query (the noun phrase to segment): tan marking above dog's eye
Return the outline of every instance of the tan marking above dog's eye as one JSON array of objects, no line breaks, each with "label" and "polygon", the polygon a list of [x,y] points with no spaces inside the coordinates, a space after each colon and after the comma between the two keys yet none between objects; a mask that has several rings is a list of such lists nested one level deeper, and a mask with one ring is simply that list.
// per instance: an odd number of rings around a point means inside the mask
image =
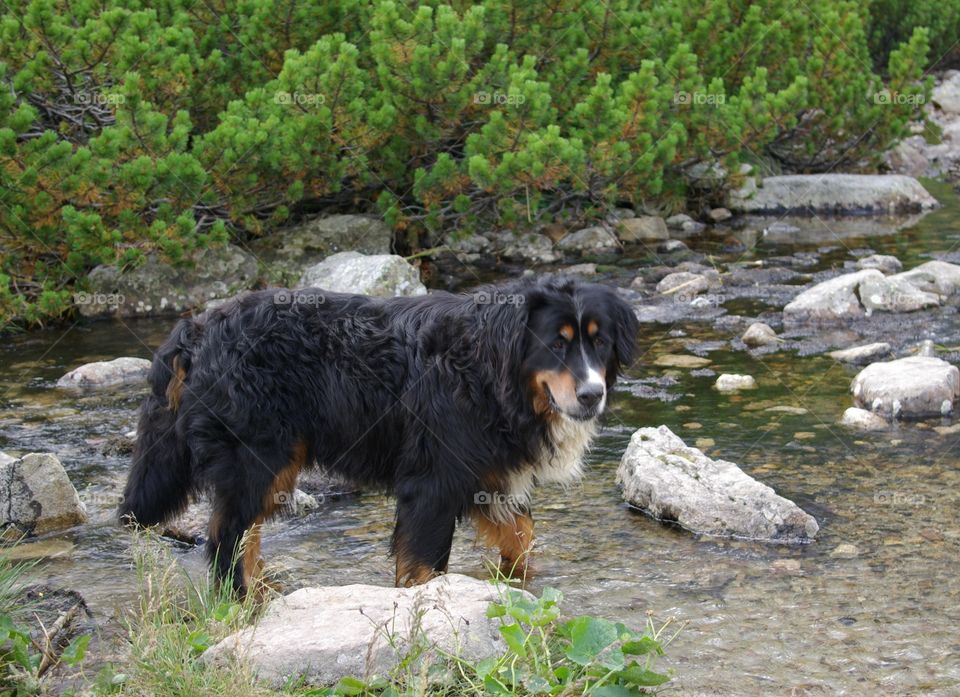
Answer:
[{"label": "tan marking above dog's eye", "polygon": [[595,320],[590,320],[587,325],[587,332],[588,336],[592,338],[598,333],[599,329],[599,323]]},{"label": "tan marking above dog's eye", "polygon": [[575,335],[575,331],[573,326],[569,324],[564,324],[566,325],[561,326],[558,333],[562,337],[567,341],[572,341]]}]

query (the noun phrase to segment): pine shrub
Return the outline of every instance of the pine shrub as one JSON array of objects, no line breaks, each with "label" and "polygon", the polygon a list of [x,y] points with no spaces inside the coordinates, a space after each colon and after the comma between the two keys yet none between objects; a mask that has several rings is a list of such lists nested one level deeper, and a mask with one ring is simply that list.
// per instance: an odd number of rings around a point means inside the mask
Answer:
[{"label": "pine shrub", "polygon": [[[740,163],[751,162],[789,171],[870,170],[904,130],[930,89],[922,79],[930,33],[919,23],[910,32],[885,35],[859,3],[846,0],[702,0],[582,2],[578,0],[490,0],[448,3],[391,0],[302,3],[291,0],[163,0],[9,0],[0,11],[0,320],[37,323],[69,313],[71,294],[94,264],[136,265],[151,251],[175,263],[195,249],[237,236],[266,235],[299,209],[324,207],[377,211],[415,243],[429,242],[442,231],[484,226],[521,227],[551,220],[583,220],[602,215],[614,203],[677,209],[707,181],[713,194],[737,183]],[[881,74],[872,68],[871,42],[888,52]]]}]

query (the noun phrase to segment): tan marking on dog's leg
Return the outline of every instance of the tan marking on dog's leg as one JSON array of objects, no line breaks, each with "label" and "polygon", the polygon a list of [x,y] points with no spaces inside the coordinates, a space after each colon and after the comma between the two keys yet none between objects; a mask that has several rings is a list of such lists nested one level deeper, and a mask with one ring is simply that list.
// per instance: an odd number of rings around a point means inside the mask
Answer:
[{"label": "tan marking on dog's leg", "polygon": [[500,523],[490,520],[479,511],[475,511],[474,520],[478,534],[487,546],[498,548],[501,556],[500,563],[500,571],[509,577],[523,579],[527,575],[530,553],[534,539],[533,529],[534,523],[531,515],[527,513],[517,513],[511,521]]},{"label": "tan marking on dog's leg", "polygon": [[421,562],[412,559],[405,548],[400,547],[396,553],[395,587],[410,587],[423,584],[443,573]]}]

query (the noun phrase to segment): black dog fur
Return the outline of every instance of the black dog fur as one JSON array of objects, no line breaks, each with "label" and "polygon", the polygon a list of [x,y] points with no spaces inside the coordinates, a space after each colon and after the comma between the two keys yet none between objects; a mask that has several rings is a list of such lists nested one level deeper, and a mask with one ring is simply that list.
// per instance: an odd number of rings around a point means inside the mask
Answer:
[{"label": "black dog fur", "polygon": [[[119,513],[125,522],[148,526],[161,523],[183,510],[194,493],[209,491],[214,505],[207,548],[218,578],[246,592],[260,563],[258,536],[238,555],[245,532],[254,529],[285,500],[302,468],[315,465],[364,486],[394,493],[398,502],[391,551],[397,557],[397,585],[419,583],[446,569],[456,521],[471,515],[488,542],[499,545],[505,565],[522,567],[533,536],[526,491],[533,482],[577,476],[580,457],[618,373],[632,360],[638,323],[633,312],[612,288],[556,277],[488,287],[460,295],[439,292],[420,297],[381,299],[312,289],[259,291],[230,301],[195,318],[181,320],[156,354],[148,380],[152,389],[142,406],[132,467]],[[489,492],[503,492],[513,498],[505,503],[491,500]]]}]

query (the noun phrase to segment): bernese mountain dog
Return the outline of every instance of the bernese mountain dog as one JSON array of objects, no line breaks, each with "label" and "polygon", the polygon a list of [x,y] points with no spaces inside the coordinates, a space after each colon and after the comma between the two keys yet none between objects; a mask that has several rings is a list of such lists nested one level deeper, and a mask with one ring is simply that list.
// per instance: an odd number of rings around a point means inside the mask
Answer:
[{"label": "bernese mountain dog", "polygon": [[133,460],[119,513],[125,523],[146,526],[160,524],[184,509],[194,494],[208,492],[213,505],[206,547],[217,578],[244,593],[261,577],[259,525],[288,499],[303,468],[318,467],[361,486],[391,492],[398,502],[392,544],[398,587],[422,583],[446,570],[457,521],[472,517],[482,541],[499,548],[503,571],[522,576],[533,537],[530,496],[535,483],[575,481],[618,373],[632,361],[638,325],[635,313],[613,288],[556,276],[485,287],[465,294],[438,292],[419,297],[381,298],[328,292],[319,288],[252,292],[177,324],[168,340],[157,350],[149,376],[151,391],[141,408]]}]

